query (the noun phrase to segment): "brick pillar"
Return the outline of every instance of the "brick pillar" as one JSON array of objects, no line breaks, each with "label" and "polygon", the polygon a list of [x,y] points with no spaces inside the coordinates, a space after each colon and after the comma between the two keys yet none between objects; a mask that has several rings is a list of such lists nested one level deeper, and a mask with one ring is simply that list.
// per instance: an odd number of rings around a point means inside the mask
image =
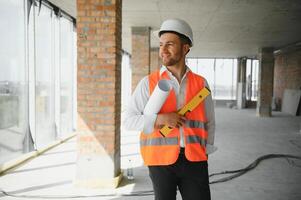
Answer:
[{"label": "brick pillar", "polygon": [[84,0],[77,0],[77,37],[78,57],[77,61],[78,67],[77,89],[78,113],[78,125],[77,148],[78,152],[75,185],[83,187],[117,187],[121,177],[120,162],[120,139],[121,75],[121,0],[108,0],[104,1],[92,0],[88,1]]},{"label": "brick pillar", "polygon": [[247,59],[245,58],[238,58],[237,76],[237,106],[240,110],[241,109],[246,107],[246,63]]},{"label": "brick pillar", "polygon": [[161,65],[161,60],[159,56],[159,48],[151,48],[151,54],[150,67],[150,71],[152,72],[157,70],[160,69]]},{"label": "brick pillar", "polygon": [[301,49],[298,50],[278,53],[275,57],[274,76],[274,92],[273,96],[275,97],[276,105],[277,110],[280,110],[283,97],[285,89],[301,89]]},{"label": "brick pillar", "polygon": [[132,27],[132,55],[131,59],[132,73],[132,92],[136,87],[138,83],[142,78],[150,73],[150,27]]},{"label": "brick pillar", "polygon": [[268,48],[263,48],[260,50],[259,57],[259,62],[258,83],[258,89],[257,110],[257,115],[259,116],[266,117],[270,117],[271,115],[271,106],[273,93],[273,89],[274,67],[274,61],[273,48],[267,47]]}]

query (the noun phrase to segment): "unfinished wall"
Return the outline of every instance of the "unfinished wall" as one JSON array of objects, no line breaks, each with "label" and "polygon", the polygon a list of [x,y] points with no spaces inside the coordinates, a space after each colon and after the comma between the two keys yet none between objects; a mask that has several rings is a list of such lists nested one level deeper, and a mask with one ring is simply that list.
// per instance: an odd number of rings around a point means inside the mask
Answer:
[{"label": "unfinished wall", "polygon": [[282,100],[283,98],[284,90],[287,89],[301,89],[301,49],[293,52],[279,54],[275,56],[274,77],[274,96],[276,99],[277,104],[281,105]]},{"label": "unfinished wall", "polygon": [[161,60],[159,56],[159,48],[151,48],[150,57],[151,55],[150,66],[150,72],[153,72],[159,69],[160,69],[161,65]]},{"label": "unfinished wall", "polygon": [[142,78],[150,73],[150,27],[132,27],[132,55],[131,59],[132,75],[132,91],[134,91],[137,85]]}]

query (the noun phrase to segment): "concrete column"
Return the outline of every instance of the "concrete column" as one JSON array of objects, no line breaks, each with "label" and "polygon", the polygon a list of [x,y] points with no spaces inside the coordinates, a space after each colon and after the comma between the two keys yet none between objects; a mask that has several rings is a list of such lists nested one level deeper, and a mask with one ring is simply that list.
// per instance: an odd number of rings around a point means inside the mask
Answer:
[{"label": "concrete column", "polygon": [[132,92],[136,87],[138,83],[142,78],[150,73],[150,27],[132,27],[132,55],[131,59],[132,73]]},{"label": "concrete column", "polygon": [[246,83],[246,67],[247,59],[248,58],[244,57],[240,59],[241,63],[240,64],[241,68],[240,77],[241,77],[240,79],[242,83]]},{"label": "concrete column", "polygon": [[258,86],[258,90],[257,111],[257,115],[259,116],[266,117],[270,117],[271,115],[271,106],[273,93],[273,89],[274,67],[274,57],[273,53],[274,49],[270,47],[260,49],[259,58]]},{"label": "concrete column", "polygon": [[152,72],[157,70],[160,69],[161,65],[161,60],[159,56],[159,48],[151,48],[151,53],[150,70]]},{"label": "concrete column", "polygon": [[99,187],[116,187],[121,179],[120,160],[120,137],[121,75],[121,0],[108,0],[104,1],[92,0],[88,1],[84,0],[77,0],[77,52],[78,56],[77,61],[78,67],[77,88],[78,113],[77,160],[76,177],[74,182],[76,186],[92,188]]},{"label": "concrete column", "polygon": [[245,58],[238,58],[238,65],[237,70],[238,68],[237,79],[237,105],[238,109],[246,108],[246,63],[247,59]]}]

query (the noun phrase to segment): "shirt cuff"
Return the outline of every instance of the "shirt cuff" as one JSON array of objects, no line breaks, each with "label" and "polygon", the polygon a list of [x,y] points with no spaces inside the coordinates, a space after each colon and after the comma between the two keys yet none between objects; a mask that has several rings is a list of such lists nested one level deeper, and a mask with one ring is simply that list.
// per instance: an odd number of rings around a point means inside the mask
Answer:
[{"label": "shirt cuff", "polygon": [[156,118],[157,118],[157,114],[152,114],[150,115],[144,115],[144,124],[143,133],[147,134],[151,134],[154,130],[154,126]]}]

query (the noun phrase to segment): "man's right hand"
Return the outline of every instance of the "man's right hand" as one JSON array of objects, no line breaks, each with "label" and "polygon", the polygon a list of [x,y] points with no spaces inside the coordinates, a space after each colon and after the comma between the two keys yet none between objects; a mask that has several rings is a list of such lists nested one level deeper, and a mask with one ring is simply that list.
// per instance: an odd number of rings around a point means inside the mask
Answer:
[{"label": "man's right hand", "polygon": [[187,119],[183,116],[182,116],[175,112],[171,112],[173,113],[164,113],[158,114],[155,123],[155,128],[158,129],[162,128],[165,124],[166,125],[172,128],[178,128],[184,125],[186,120]]}]

